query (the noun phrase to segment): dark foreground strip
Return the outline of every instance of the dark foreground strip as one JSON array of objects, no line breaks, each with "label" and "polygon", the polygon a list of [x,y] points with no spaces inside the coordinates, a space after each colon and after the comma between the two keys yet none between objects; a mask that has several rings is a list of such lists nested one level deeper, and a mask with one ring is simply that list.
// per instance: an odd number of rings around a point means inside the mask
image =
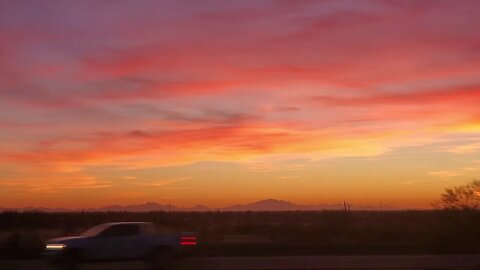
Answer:
[{"label": "dark foreground strip", "polygon": [[245,269],[254,270],[307,269],[311,270],[322,269],[471,269],[480,270],[480,255],[450,255],[446,256],[424,255],[418,255],[416,256],[327,256],[283,257],[264,257],[220,258],[209,258],[203,259],[202,266],[206,269],[218,270],[222,269],[236,270]]},{"label": "dark foreground strip", "polygon": [[[453,269],[458,270],[463,269],[480,270],[480,254],[476,255],[445,255],[441,256],[433,255],[399,256],[314,256],[270,257],[226,257],[206,258],[188,259],[178,263],[176,269],[181,270],[193,269],[205,270],[299,270],[342,269],[395,269],[428,270]],[[81,270],[141,270],[148,269],[143,263],[139,262],[133,263],[116,263],[88,264],[83,266]],[[41,261],[0,261],[0,269],[11,270],[46,270],[51,269]]]}]

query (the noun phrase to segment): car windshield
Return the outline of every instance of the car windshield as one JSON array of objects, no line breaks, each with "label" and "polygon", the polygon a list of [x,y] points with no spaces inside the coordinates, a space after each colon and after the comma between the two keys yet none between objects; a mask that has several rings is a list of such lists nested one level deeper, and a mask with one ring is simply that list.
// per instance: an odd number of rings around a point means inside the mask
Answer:
[{"label": "car windshield", "polygon": [[93,237],[97,235],[106,229],[109,226],[106,224],[101,224],[96,226],[95,226],[88,230],[83,233],[82,236],[87,237]]}]

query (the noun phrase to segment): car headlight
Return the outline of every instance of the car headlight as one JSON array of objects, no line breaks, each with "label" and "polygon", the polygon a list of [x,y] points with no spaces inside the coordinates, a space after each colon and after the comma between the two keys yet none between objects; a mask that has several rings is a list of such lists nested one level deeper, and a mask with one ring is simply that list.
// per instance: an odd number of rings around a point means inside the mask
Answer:
[{"label": "car headlight", "polygon": [[61,250],[67,247],[66,246],[65,244],[46,244],[45,248],[48,250]]}]

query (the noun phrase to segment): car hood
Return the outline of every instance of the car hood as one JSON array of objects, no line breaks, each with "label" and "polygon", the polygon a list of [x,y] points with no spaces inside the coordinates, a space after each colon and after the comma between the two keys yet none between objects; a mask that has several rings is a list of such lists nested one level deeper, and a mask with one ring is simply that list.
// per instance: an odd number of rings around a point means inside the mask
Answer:
[{"label": "car hood", "polygon": [[73,236],[69,237],[63,237],[51,239],[46,242],[48,243],[64,243],[81,239],[82,239],[86,238],[82,236]]}]

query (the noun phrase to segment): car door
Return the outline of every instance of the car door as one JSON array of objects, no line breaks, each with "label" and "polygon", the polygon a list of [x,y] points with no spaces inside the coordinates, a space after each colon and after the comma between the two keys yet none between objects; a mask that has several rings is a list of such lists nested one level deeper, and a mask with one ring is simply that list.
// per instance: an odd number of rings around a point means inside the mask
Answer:
[{"label": "car door", "polygon": [[144,250],[147,242],[144,236],[141,232],[139,224],[131,224],[129,225],[125,225],[122,229],[121,235],[115,238],[114,244],[116,245],[116,250],[115,254],[116,258],[121,259],[136,259],[141,257],[145,252]]},{"label": "car door", "polygon": [[136,257],[135,247],[132,243],[139,235],[139,226],[136,224],[117,224],[109,227],[93,239],[89,247],[89,257],[95,260],[128,260]]}]

